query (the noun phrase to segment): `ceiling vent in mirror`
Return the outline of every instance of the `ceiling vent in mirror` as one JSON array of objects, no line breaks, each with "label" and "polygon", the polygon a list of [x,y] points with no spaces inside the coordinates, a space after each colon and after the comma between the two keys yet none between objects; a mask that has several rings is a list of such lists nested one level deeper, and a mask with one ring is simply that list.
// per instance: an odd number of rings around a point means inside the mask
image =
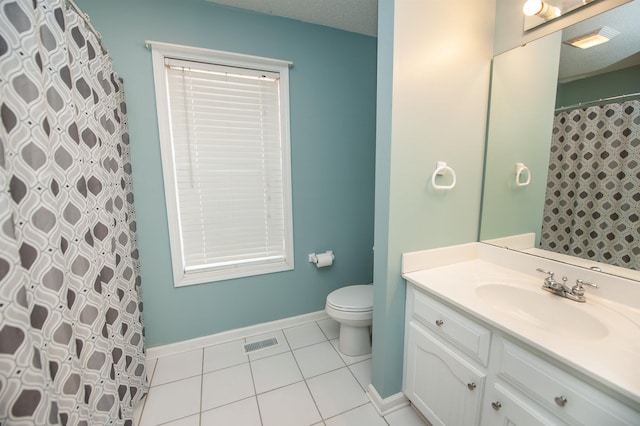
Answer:
[{"label": "ceiling vent in mirror", "polygon": [[583,49],[589,48],[605,43],[609,41],[616,36],[620,34],[617,30],[605,26],[597,30],[579,36],[563,42],[566,44]]}]

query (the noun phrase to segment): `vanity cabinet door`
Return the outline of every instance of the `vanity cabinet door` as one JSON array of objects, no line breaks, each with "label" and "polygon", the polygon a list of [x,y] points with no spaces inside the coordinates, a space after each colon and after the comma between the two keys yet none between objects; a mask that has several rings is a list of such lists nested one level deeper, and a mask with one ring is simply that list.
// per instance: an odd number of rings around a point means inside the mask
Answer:
[{"label": "vanity cabinet door", "polygon": [[404,386],[406,395],[423,415],[434,425],[479,425],[482,396],[486,376],[462,358],[451,349],[441,343],[421,326],[413,321],[409,321],[408,339],[406,347],[408,353],[406,359],[408,364],[405,369]]},{"label": "vanity cabinet door", "polygon": [[492,389],[488,390],[483,409],[483,425],[488,426],[547,426],[552,425],[557,426],[566,425],[566,424],[539,407],[527,398],[523,397],[500,383],[495,383]]},{"label": "vanity cabinet door", "polygon": [[501,379],[528,396],[555,416],[563,419],[572,424],[618,426],[640,425],[640,413],[636,411],[544,360],[534,355],[524,348],[506,340],[502,340],[502,347],[499,356],[499,368],[498,375]]}]

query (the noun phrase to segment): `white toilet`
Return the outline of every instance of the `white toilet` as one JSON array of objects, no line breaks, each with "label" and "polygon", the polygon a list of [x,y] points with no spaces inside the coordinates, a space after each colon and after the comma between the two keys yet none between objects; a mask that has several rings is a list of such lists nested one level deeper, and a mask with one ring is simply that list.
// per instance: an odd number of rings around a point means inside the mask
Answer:
[{"label": "white toilet", "polygon": [[365,285],[353,285],[344,287],[331,292],[327,297],[325,311],[329,316],[340,324],[339,337],[339,351],[344,354],[350,356],[357,356],[367,354],[371,352],[371,342],[370,327],[372,323],[373,301],[373,284]]}]

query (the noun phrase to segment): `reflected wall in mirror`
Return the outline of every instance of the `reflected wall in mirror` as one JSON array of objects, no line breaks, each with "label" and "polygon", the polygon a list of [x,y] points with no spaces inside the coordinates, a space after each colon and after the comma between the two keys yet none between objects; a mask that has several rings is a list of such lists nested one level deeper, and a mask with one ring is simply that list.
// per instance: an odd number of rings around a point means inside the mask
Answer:
[{"label": "reflected wall in mirror", "polygon": [[[640,278],[640,219],[640,100],[640,68],[640,1],[633,1],[624,5],[518,48],[496,56],[493,65],[482,209],[479,239],[483,241],[524,234],[529,236],[518,241],[515,248],[589,267],[600,267],[602,271]],[[606,25],[620,32],[612,41],[584,51],[561,42]],[[523,163],[531,171],[530,185],[517,185],[516,163]],[[557,194],[575,197],[555,204]],[[624,103],[618,111],[601,105]],[[554,118],[556,145],[551,153]],[[596,151],[575,150],[581,145]],[[592,115],[596,112],[604,112],[603,119]],[[557,182],[546,182],[549,173]],[[607,124],[608,115],[614,114],[612,123]],[[567,135],[559,135],[560,130],[569,130]],[[581,224],[578,229],[570,229],[574,224]],[[587,162],[598,158],[595,164]]]}]

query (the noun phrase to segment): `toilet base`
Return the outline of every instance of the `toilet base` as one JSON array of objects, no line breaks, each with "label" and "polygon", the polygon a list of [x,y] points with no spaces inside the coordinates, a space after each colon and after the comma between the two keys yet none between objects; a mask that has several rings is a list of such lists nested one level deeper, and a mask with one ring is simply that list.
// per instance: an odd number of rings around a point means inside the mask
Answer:
[{"label": "toilet base", "polygon": [[369,326],[360,326],[356,327],[342,323],[340,324],[339,341],[339,351],[345,355],[350,356],[359,356],[371,353],[371,341],[369,329]]}]

